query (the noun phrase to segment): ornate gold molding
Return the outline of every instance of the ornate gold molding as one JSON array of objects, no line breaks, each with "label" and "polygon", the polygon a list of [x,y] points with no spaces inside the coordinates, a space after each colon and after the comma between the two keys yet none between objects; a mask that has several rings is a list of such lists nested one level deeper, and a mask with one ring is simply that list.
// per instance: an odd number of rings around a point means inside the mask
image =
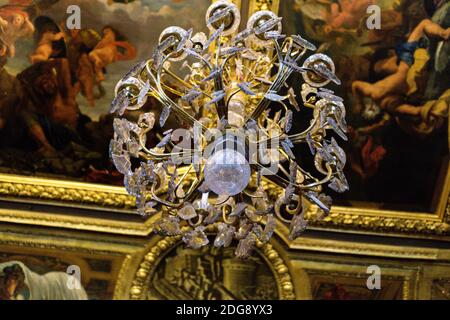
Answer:
[{"label": "ornate gold molding", "polygon": [[293,241],[289,240],[289,228],[285,225],[278,222],[276,233],[280,240],[293,251],[301,250],[305,252],[310,251],[337,254],[349,254],[359,256],[415,260],[430,261],[450,261],[450,249],[423,247],[419,245],[411,246],[406,246],[399,242],[396,244],[387,244],[360,242],[356,239],[340,240],[335,239],[331,240],[311,237],[305,237],[301,236]]},{"label": "ornate gold molding", "polygon": [[[146,220],[138,221],[119,219],[113,216],[108,218],[97,218],[93,216],[64,215],[38,211],[29,211],[6,209],[0,209],[0,222],[4,222],[24,225],[43,226],[80,230],[129,235],[144,236],[148,235],[151,231],[151,226],[154,220],[152,217]],[[130,216],[128,213],[122,215]],[[92,211],[89,213],[92,215]]]},{"label": "ornate gold molding", "polygon": [[141,249],[142,245],[138,243],[134,243],[126,239],[122,241],[113,236],[98,237],[100,235],[93,235],[74,232],[67,233],[67,231],[43,230],[33,228],[29,229],[20,227],[2,227],[0,230],[0,246],[20,248],[28,248],[33,250],[38,249],[49,251],[50,250],[57,250],[66,252],[92,254],[98,255],[121,256],[135,253]]},{"label": "ornate gold molding", "polygon": [[[450,167],[447,172],[446,180],[435,212],[414,212],[373,209],[333,206],[330,215],[322,220],[318,219],[319,215],[319,209],[315,206],[309,206],[305,216],[311,227],[319,229],[337,229],[352,232],[388,233],[398,235],[421,236],[437,237],[442,240],[442,236],[450,236],[450,199],[449,195],[450,187]],[[284,191],[279,186],[273,185],[268,188],[268,195],[275,199]],[[266,179],[265,183],[269,183]]]},{"label": "ornate gold molding", "polygon": [[113,296],[114,301],[115,300],[119,300],[124,299],[127,297],[127,293],[125,292],[126,288],[128,285],[128,275],[130,272],[131,267],[132,255],[128,254],[125,258],[120,269],[117,277],[116,284]]},{"label": "ornate gold molding", "polygon": [[116,208],[131,208],[135,205],[135,201],[133,197],[129,196],[124,188],[104,185],[43,178],[22,176],[6,174],[0,174],[0,196],[7,199],[15,199],[13,198],[39,200],[70,204],[87,205],[91,205]]},{"label": "ornate gold molding", "polygon": [[[164,258],[168,252],[176,246],[180,244],[181,236],[175,237],[168,237],[160,240],[146,253],[135,274],[129,293],[129,298],[133,300],[145,300],[149,289],[148,285],[158,265]],[[285,300],[290,300],[295,299],[294,286],[289,270],[285,262],[271,244],[264,244],[260,243],[256,245],[258,251],[267,263],[274,275],[277,283],[280,299]],[[212,227],[207,229],[210,233],[214,231]]]},{"label": "ornate gold molding", "polygon": [[[319,240],[304,239],[297,241],[290,246],[291,249],[317,251],[335,253],[361,255],[390,258],[396,258],[432,260],[436,260],[442,256],[438,249],[420,248],[415,247],[411,248],[400,247],[383,245],[362,243],[351,243],[332,240],[334,241]],[[447,259],[450,259],[450,253],[447,255]]]},{"label": "ornate gold molding", "polygon": [[258,11],[265,10],[269,10],[278,13],[279,6],[280,0],[251,0],[250,3],[249,9],[249,13],[250,15]]},{"label": "ornate gold molding", "polygon": [[352,230],[376,232],[399,234],[421,235],[450,236],[450,231],[449,216],[450,206],[447,206],[445,215],[440,219],[437,214],[429,213],[395,212],[380,210],[374,210],[358,208],[333,207],[330,215],[322,220],[317,220],[317,208],[311,208],[307,215],[309,221],[311,226],[319,228],[338,228],[341,230]]}]

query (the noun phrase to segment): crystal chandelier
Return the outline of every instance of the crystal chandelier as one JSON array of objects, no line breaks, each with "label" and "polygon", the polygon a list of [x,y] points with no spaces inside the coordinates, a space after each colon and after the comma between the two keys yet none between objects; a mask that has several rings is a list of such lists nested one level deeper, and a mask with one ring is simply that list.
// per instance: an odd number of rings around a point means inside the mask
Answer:
[{"label": "crystal chandelier", "polygon": [[[333,137],[326,139],[327,131],[346,140],[345,108],[342,99],[323,87],[332,82],[339,84],[333,61],[325,54],[306,54],[316,50],[315,46],[298,35],[282,35],[281,18],[270,11],[258,11],[250,17],[245,30],[238,32],[240,13],[236,5],[228,1],[222,0],[211,5],[205,15],[210,36],[173,26],[165,29],[160,36],[158,45],[151,58],[136,65],[116,86],[116,95],[110,110],[119,116],[114,119],[114,136],[110,145],[110,155],[118,171],[122,172],[127,192],[136,197],[137,211],[143,215],[162,214],[154,225],[155,231],[165,236],[180,236],[189,247],[199,248],[210,243],[205,229],[213,225],[217,233],[213,242],[216,247],[227,247],[234,240],[239,241],[236,251],[238,257],[247,258],[255,245],[269,241],[275,229],[277,220],[290,225],[290,239],[296,239],[306,228],[305,211],[310,204],[317,205],[323,218],[330,212],[331,198],[322,192],[324,185],[337,192],[343,192],[349,189],[343,170],[347,157]],[[293,112],[306,108],[312,109],[312,118],[307,128],[302,132],[290,134],[293,124]],[[311,161],[319,177],[315,177],[304,168],[296,158],[294,145],[305,144],[311,152]],[[289,87],[286,81],[294,73],[301,75],[304,80],[300,86]],[[161,108],[145,112],[144,107],[150,98],[159,102]],[[275,187],[281,190],[276,197],[270,196]],[[179,127],[167,125],[175,120]],[[300,92],[301,102],[295,96]]]}]

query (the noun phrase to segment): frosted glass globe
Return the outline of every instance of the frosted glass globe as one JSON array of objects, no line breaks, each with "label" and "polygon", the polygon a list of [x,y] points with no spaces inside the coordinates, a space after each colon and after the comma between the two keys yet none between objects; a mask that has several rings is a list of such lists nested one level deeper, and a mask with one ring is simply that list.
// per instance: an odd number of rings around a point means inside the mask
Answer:
[{"label": "frosted glass globe", "polygon": [[205,181],[211,190],[218,195],[227,195],[232,196],[241,193],[247,186],[249,182],[251,173],[250,165],[242,154],[231,148],[225,148],[227,149],[220,150],[216,152],[207,160],[204,172]]}]

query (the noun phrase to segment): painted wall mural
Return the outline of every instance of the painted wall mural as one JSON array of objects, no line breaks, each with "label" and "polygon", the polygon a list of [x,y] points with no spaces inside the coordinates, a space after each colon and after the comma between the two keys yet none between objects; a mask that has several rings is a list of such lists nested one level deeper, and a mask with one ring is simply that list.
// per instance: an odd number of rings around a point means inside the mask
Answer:
[{"label": "painted wall mural", "polygon": [[[349,193],[333,195],[339,205],[394,210],[426,212],[434,211],[443,186],[448,168],[448,115],[450,96],[450,76],[448,58],[450,50],[450,5],[448,1],[398,0],[366,0],[360,1],[342,0],[287,0],[280,3],[280,15],[284,17],[286,34],[296,32],[304,35],[319,46],[319,50],[332,56],[337,65],[337,73],[344,84],[334,89],[346,100],[349,139],[346,148],[348,162],[346,173],[351,187]],[[381,9],[381,29],[368,29],[366,22],[368,18],[367,7],[373,4]],[[301,126],[301,114],[297,122]]]},{"label": "painted wall mural", "polygon": [[[106,0],[0,0],[0,167],[0,172],[27,175],[47,176],[98,183],[121,184],[122,179],[110,164],[108,147],[112,134],[112,119],[108,112],[114,93],[115,83],[137,62],[148,59],[156,44],[161,30],[168,26],[175,24],[186,28],[191,26],[198,30],[203,27],[204,13],[210,2],[206,0],[177,1],[173,0],[112,1]],[[81,30],[66,30],[67,7],[71,5],[78,5],[81,10]]]}]

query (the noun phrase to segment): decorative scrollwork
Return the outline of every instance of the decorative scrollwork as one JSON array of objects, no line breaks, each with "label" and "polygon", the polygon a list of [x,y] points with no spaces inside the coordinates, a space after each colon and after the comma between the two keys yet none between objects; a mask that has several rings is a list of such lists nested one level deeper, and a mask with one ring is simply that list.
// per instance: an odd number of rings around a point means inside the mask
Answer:
[{"label": "decorative scrollwork", "polygon": [[[144,257],[137,270],[129,292],[129,297],[133,300],[144,300],[148,297],[149,284],[158,266],[165,257],[168,252],[181,244],[181,236],[163,238],[155,244]],[[257,251],[262,255],[272,272],[278,288],[278,295],[281,300],[290,300],[295,299],[294,285],[288,267],[278,253],[271,244],[258,242],[257,245]],[[206,229],[208,233],[213,233],[217,232],[217,226],[210,226]]]}]

